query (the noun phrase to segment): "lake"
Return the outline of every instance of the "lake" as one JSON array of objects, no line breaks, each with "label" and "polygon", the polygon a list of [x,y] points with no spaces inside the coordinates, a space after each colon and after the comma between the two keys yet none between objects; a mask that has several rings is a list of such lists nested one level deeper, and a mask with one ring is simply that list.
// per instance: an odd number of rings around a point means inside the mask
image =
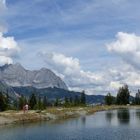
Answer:
[{"label": "lake", "polygon": [[140,138],[140,109],[119,109],[121,110],[117,110],[105,111],[99,112],[93,115],[80,117],[81,118],[76,118],[68,120],[56,122],[44,122],[40,123],[30,124],[11,126],[0,127],[0,140],[139,140]]}]

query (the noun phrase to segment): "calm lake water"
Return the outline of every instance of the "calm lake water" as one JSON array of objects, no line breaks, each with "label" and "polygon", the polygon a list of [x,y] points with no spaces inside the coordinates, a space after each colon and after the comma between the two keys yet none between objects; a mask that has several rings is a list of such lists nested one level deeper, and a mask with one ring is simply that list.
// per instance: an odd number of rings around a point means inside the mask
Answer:
[{"label": "calm lake water", "polygon": [[41,122],[43,123],[30,124],[14,126],[2,127],[0,129],[0,140],[140,140],[140,109],[128,109],[130,110],[122,109],[124,110],[119,110],[107,111],[99,112],[94,115],[87,116],[75,119],[72,119],[55,123]]}]

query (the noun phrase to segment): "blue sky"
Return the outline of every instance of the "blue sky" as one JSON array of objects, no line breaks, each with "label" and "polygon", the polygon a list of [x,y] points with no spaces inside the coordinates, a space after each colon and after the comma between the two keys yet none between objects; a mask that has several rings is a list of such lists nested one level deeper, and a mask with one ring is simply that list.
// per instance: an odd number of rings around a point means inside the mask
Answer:
[{"label": "blue sky", "polygon": [[[16,56],[12,55],[8,53],[8,62],[14,61],[15,62],[19,62],[27,68],[30,69],[38,69],[42,67],[47,67],[53,70],[57,74],[66,82],[70,89],[79,90],[85,89],[90,94],[105,94],[109,91],[114,93],[118,87],[126,83],[130,86],[133,93],[140,86],[139,79],[135,79],[139,74],[139,69],[136,60],[138,58],[137,53],[140,47],[139,44],[139,39],[130,40],[134,36],[139,37],[140,33],[139,25],[140,21],[140,8],[139,10],[140,0],[72,0],[6,0],[0,0],[0,29],[3,35],[3,38],[10,37],[14,37],[13,42],[15,41],[18,45],[14,48],[20,48],[20,52],[16,50]],[[132,62],[128,57],[128,49],[131,47],[127,45],[128,39],[134,45],[130,46],[138,49],[130,53],[134,58]],[[114,46],[117,41],[121,42],[120,48],[119,52]],[[124,47],[128,48],[122,54],[121,49]],[[1,54],[7,56],[7,52]],[[62,59],[64,60],[55,61],[58,59]],[[127,78],[131,76],[131,80]],[[1,58],[4,60],[5,56]],[[123,34],[119,34],[120,31]]]},{"label": "blue sky", "polygon": [[[137,29],[139,22],[138,16],[139,10],[139,4],[138,0],[134,0],[133,2],[129,0],[106,0],[102,1],[96,0],[77,0],[73,1],[69,0],[35,0],[31,1],[25,0],[24,1],[16,0],[9,1],[7,0],[7,4],[8,10],[10,14],[8,12],[6,20],[9,24],[9,31],[8,35],[13,35],[19,40],[38,37],[42,36],[51,37],[48,39],[52,41],[57,41],[60,39],[65,38],[67,39],[72,38],[81,39],[85,38],[99,40],[105,40],[114,38],[114,36],[118,31],[131,32],[139,32]],[[60,34],[57,40],[52,37],[53,35],[58,33]]]}]

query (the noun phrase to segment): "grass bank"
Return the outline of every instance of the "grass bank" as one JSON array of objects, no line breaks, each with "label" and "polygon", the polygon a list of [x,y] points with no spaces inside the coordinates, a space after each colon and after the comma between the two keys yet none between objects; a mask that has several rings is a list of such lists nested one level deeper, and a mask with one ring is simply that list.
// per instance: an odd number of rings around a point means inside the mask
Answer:
[{"label": "grass bank", "polygon": [[14,124],[19,123],[35,122],[40,121],[58,120],[61,120],[71,118],[78,117],[80,116],[92,114],[99,111],[111,110],[114,109],[129,108],[133,108],[135,107],[140,108],[140,106],[119,106],[113,105],[115,106],[102,106],[84,107],[78,107],[66,108],[62,108],[54,107],[48,108],[45,110],[40,111],[32,110],[31,110],[24,114],[23,111],[15,111],[11,110],[3,112],[0,113],[0,125]]}]

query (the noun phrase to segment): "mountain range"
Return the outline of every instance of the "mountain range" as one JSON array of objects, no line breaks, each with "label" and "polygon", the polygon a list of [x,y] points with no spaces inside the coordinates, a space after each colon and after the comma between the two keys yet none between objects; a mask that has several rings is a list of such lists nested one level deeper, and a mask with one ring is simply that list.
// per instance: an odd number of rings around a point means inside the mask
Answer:
[{"label": "mountain range", "polygon": [[[46,68],[43,68],[39,70],[28,70],[24,68],[21,64],[17,63],[15,64],[5,65],[0,67],[0,91],[4,93],[8,93],[11,98],[13,98],[13,99],[22,94],[23,95],[27,97],[29,97],[32,93],[36,93],[37,95],[44,96],[44,95],[47,96],[48,99],[53,100],[57,98],[62,99],[63,99],[66,97],[75,97],[75,95],[80,96],[81,94],[81,92],[69,91],[67,86],[63,80],[50,70]],[[87,102],[91,104],[94,103],[103,103],[104,101],[104,96],[100,95],[86,95]]]},{"label": "mountain range", "polygon": [[14,87],[24,87],[31,86],[39,89],[51,87],[55,87],[64,89],[68,89],[66,85],[61,79],[61,78],[57,76],[50,70],[49,69],[43,68],[39,70],[35,70],[31,71],[32,70],[26,70],[21,64],[17,63],[15,64],[5,65],[1,67],[0,68],[0,81],[4,82],[5,83],[9,86]]}]

